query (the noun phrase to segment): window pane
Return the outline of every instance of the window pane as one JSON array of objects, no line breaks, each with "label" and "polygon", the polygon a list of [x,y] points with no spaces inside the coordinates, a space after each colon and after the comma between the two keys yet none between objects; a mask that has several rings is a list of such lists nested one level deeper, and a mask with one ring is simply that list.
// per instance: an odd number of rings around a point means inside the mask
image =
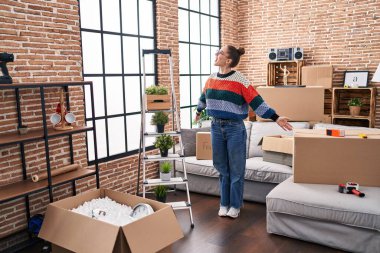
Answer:
[{"label": "window pane", "polygon": [[181,120],[181,128],[187,129],[191,128],[191,126],[193,119],[190,118],[190,110],[193,108],[184,108],[186,109],[181,109],[181,118],[180,116]]},{"label": "window pane", "polygon": [[95,29],[99,30],[100,28],[100,17],[99,12],[100,14],[99,5],[99,1],[87,0],[81,0],[79,1],[80,5],[80,15],[81,27],[84,28],[91,29]]},{"label": "window pane", "polygon": [[[95,114],[97,116],[104,116],[104,101],[103,82],[103,78],[101,77],[85,77],[84,80],[87,81],[92,81],[93,83],[94,102]],[[86,115],[87,119],[92,117],[91,104],[91,94],[90,87],[89,85],[85,85],[85,97],[86,111]]]},{"label": "window pane", "polygon": [[87,74],[89,73],[94,74],[102,73],[102,62],[101,43],[101,39],[100,34],[86,32],[82,32],[82,43],[83,63],[84,73]]},{"label": "window pane", "polygon": [[139,38],[124,36],[123,39],[123,43],[124,63],[124,72],[130,74],[128,73],[132,73],[136,74],[139,73],[139,64],[138,66],[139,60],[138,39]]},{"label": "window pane", "polygon": [[120,114],[124,112],[123,93],[122,78],[120,77],[106,77],[106,86],[107,108],[107,114],[110,115]]},{"label": "window pane", "polygon": [[220,67],[215,66],[214,64],[216,56],[215,57],[215,53],[218,49],[219,51],[219,47],[211,47],[212,61],[211,59],[210,65],[211,69],[211,73],[213,73],[218,72],[219,68]]},{"label": "window pane", "polygon": [[204,13],[209,14],[210,10],[208,9],[210,8],[209,4],[210,4],[209,0],[201,0],[201,8],[200,12]]},{"label": "window pane", "polygon": [[140,136],[141,118],[141,114],[137,115],[126,116],[127,124],[127,150],[129,151],[134,150],[139,148]]},{"label": "window pane", "polygon": [[107,157],[107,146],[106,135],[105,120],[103,119],[101,120],[97,120],[95,121],[96,125],[97,146],[98,156],[98,158],[102,158]]},{"label": "window pane", "polygon": [[210,18],[207,16],[201,15],[201,43],[206,44],[210,44]]},{"label": "window pane", "polygon": [[137,112],[141,110],[140,95],[141,97],[140,90],[140,78],[136,76],[137,77],[125,77],[125,97],[126,105],[125,103],[126,109],[126,113]]},{"label": "window pane", "polygon": [[203,87],[204,88],[207,81],[209,77],[210,76],[202,76],[201,79],[201,91],[203,91]]},{"label": "window pane", "polygon": [[201,94],[201,81],[200,76],[194,76],[192,77],[191,78],[191,93],[192,99],[191,97],[192,105],[197,105],[198,103],[199,98]]},{"label": "window pane", "polygon": [[211,7],[210,8],[210,14],[215,16],[219,16],[219,1],[217,0],[210,0]]},{"label": "window pane", "polygon": [[120,17],[119,12],[120,14],[119,7],[119,0],[102,0],[102,11],[103,17],[102,15],[103,25],[103,30],[107,31],[120,32]]},{"label": "window pane", "polygon": [[190,45],[191,65],[191,74],[200,74],[200,46],[198,45]]},{"label": "window pane", "polygon": [[179,43],[179,68],[180,74],[189,74],[189,68],[190,70],[189,61],[189,44]]},{"label": "window pane", "polygon": [[197,0],[190,0],[190,9],[192,10],[199,11],[199,1]]},{"label": "window pane", "polygon": [[121,66],[121,40],[120,42],[121,37],[117,35],[112,35],[104,34],[104,46],[105,68],[105,73],[110,74],[121,74],[122,71]]},{"label": "window pane", "polygon": [[112,118],[108,119],[108,130],[109,150],[109,156],[122,153],[126,152],[125,139],[124,117],[118,117],[116,118]]},{"label": "window pane", "polygon": [[[101,117],[105,115],[104,102],[104,95],[103,82],[103,78],[101,77],[86,77],[85,80],[92,81],[93,81],[94,104],[95,112],[95,117]],[[92,102],[90,100],[89,101],[89,102],[86,101],[86,114],[88,110],[91,111],[91,104],[87,104]],[[86,99],[89,98],[89,99],[91,98],[90,90],[87,91],[89,91],[88,96],[86,92]]]},{"label": "window pane", "polygon": [[208,46],[201,46],[201,55],[202,59],[201,64],[202,71],[200,72],[203,74],[210,74],[210,62],[211,58],[210,53],[210,47]]},{"label": "window pane", "polygon": [[[93,131],[88,131],[87,134],[87,147],[88,157],[89,161],[91,161],[95,160],[94,143],[93,135]],[[87,126],[92,126],[92,121],[87,121]]]},{"label": "window pane", "polygon": [[190,37],[190,41],[192,42],[199,43],[200,41],[200,26],[199,21],[200,19],[199,14],[195,13],[190,13],[190,32],[191,30]]},{"label": "window pane", "polygon": [[186,106],[190,105],[190,93],[189,95],[190,87],[190,81],[188,76],[181,76],[180,79],[180,106]]},{"label": "window pane", "polygon": [[123,0],[121,1],[122,9],[122,21],[123,33],[133,34],[137,35],[138,31],[137,12],[137,0]]},{"label": "window pane", "polygon": [[212,18],[211,16],[211,44],[214,45],[219,45],[219,26],[218,19],[216,18]]},{"label": "window pane", "polygon": [[139,14],[140,20],[140,35],[151,36],[153,36],[153,5],[152,7],[153,3],[154,2],[145,0],[140,0],[139,2],[139,6],[140,16]]},{"label": "window pane", "polygon": [[179,29],[179,40],[182,41],[189,41],[189,16],[188,11],[180,10],[179,11],[178,15],[179,21],[179,25],[178,23]]},{"label": "window pane", "polygon": [[[145,73],[153,74],[154,72],[154,56],[153,54],[149,54],[144,56],[145,58]],[[142,55],[142,50],[145,49],[154,49],[154,40],[152,39],[142,39],[140,40],[141,48],[141,57]],[[141,71],[143,72],[143,64],[141,61]],[[168,64],[167,67],[168,69]]]},{"label": "window pane", "polygon": [[179,7],[187,8],[188,10],[188,0],[179,0],[178,3]]}]

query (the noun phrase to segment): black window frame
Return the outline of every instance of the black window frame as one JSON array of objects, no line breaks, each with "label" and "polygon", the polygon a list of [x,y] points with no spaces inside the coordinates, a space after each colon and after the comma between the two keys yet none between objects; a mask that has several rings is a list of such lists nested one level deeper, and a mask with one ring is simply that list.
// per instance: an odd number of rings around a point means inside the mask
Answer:
[{"label": "black window frame", "polygon": [[[144,80],[143,80],[141,39],[153,39],[153,44],[154,48],[157,48],[157,29],[156,22],[157,12],[156,0],[145,0],[152,2],[153,20],[153,36],[140,35],[140,1],[136,0],[137,4],[137,26],[138,24],[137,35],[133,34],[123,33],[122,0],[119,0],[120,28],[120,32],[103,31],[102,4],[102,0],[99,0],[100,30],[82,28],[81,21],[79,18],[80,25],[81,40],[80,44],[81,44],[82,65],[83,67],[82,32],[96,33],[101,35],[102,70],[101,74],[84,74],[84,68],[82,67],[82,73],[83,79],[86,77],[102,77],[104,94],[104,116],[99,116],[91,115],[91,117],[87,117],[85,108],[85,122],[92,122],[92,119],[96,120],[105,120],[105,132],[107,148],[107,156],[98,159],[98,163],[106,162],[133,155],[138,154],[140,148],[132,150],[128,150],[128,140],[127,135],[128,127],[126,121],[126,116],[137,115],[141,115],[141,110],[134,112],[126,113],[125,88],[126,90],[125,81],[125,77],[131,76],[134,77],[139,77],[140,93],[140,104],[142,98],[141,93]],[[105,51],[104,44],[104,35],[116,35],[120,36],[121,42],[121,55],[124,55],[123,48],[123,37],[133,37],[138,38],[138,42],[139,58],[138,62],[139,66],[139,74],[126,74],[124,71],[124,57],[121,57],[121,74],[105,74],[105,60],[104,55]],[[106,77],[122,77],[123,95],[123,113],[119,114],[107,115],[106,79]],[[113,155],[109,155],[109,147],[110,145],[108,135],[108,119],[116,118],[119,117],[124,117],[125,141],[125,148],[126,152],[120,153]],[[158,78],[157,74],[158,70],[157,63],[157,58],[155,55],[154,60],[154,73],[146,74],[146,76],[154,76],[155,83],[158,84]],[[87,132],[86,136],[87,158],[89,165],[95,164],[95,160],[90,160],[89,155],[88,141]],[[80,18],[80,0],[78,0],[78,8],[79,16]],[[155,146],[150,146],[145,149],[148,150],[153,150]]]},{"label": "black window frame", "polygon": [[[189,13],[188,17],[189,33],[189,41],[184,41],[178,40],[179,44],[185,44],[189,46],[189,63],[188,61],[189,69],[189,74],[181,74],[179,71],[179,80],[181,80],[181,77],[189,77],[189,85],[190,89],[189,92],[189,96],[190,105],[180,106],[180,110],[185,109],[190,109],[190,127],[193,128],[193,124],[192,123],[194,115],[194,110],[197,106],[197,104],[192,104],[192,77],[200,77],[204,76],[208,77],[211,73],[211,63],[210,66],[210,74],[202,74],[202,50],[200,50],[200,73],[194,73],[196,74],[191,73],[191,45],[207,46],[221,48],[221,0],[218,0],[218,16],[208,14],[201,12],[201,0],[199,0],[199,11],[197,11],[190,9],[190,2],[195,0],[188,0],[188,8],[178,6],[178,10],[188,11]],[[211,19],[210,20],[210,32],[209,30],[210,36],[210,44],[206,44],[202,43],[202,34],[201,17],[202,15],[211,18],[216,18],[218,19],[219,33],[219,38],[218,45],[211,44]],[[199,14],[199,38],[200,43],[191,42],[190,37],[191,29],[190,16],[190,12]],[[212,62],[214,53],[211,49],[210,54],[210,63]],[[209,0],[209,13],[211,13],[211,1]],[[200,83],[201,87],[200,88],[204,87],[205,83]]]}]

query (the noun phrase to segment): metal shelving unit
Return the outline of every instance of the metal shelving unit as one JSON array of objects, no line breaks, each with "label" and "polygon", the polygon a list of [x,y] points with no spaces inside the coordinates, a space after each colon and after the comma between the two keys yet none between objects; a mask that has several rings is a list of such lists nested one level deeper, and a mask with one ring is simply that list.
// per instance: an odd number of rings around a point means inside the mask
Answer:
[{"label": "metal shelving unit", "polygon": [[[68,111],[70,108],[68,89],[69,86],[80,86],[84,89],[86,85],[90,85],[91,97],[91,106],[92,114],[94,115],[93,87],[92,82],[84,81],[86,82],[69,82],[35,83],[0,84],[0,90],[10,89],[15,90],[18,121],[18,126],[22,126],[22,121],[20,103],[21,105],[19,89],[39,89],[41,100],[41,106],[43,122],[43,126],[41,129],[31,130],[26,134],[20,135],[16,132],[12,132],[0,134],[0,148],[16,144],[20,146],[20,153],[22,165],[23,180],[5,185],[0,187],[0,204],[20,198],[24,198],[28,222],[30,220],[30,214],[29,195],[46,190],[48,190],[50,202],[53,202],[53,194],[52,189],[57,186],[70,182],[72,182],[72,189],[73,195],[76,195],[76,188],[75,181],[87,177],[95,175],[97,189],[100,185],[96,137],[96,129],[94,119],[92,122],[92,127],[86,126],[74,126],[72,130],[57,131],[52,128],[47,128],[47,122],[45,102],[45,89],[54,87],[56,88],[60,87],[64,89],[66,93],[66,106]],[[49,140],[53,138],[64,136],[68,136],[70,151],[70,163],[74,164],[73,141],[73,135],[79,133],[87,132],[88,131],[93,131],[94,135],[95,170],[87,168],[83,168],[63,174],[52,177],[51,170],[49,150]],[[27,163],[25,155],[25,143],[27,143],[44,140],[47,177],[49,178],[35,183],[27,178]]]},{"label": "metal shelving unit", "polygon": [[[172,56],[170,50],[161,50],[158,49],[154,50],[143,50],[142,57],[143,55],[143,70],[144,84],[143,91],[146,89],[145,62],[145,55],[152,54],[160,54],[168,56],[171,86],[171,110],[147,110],[147,101],[145,92],[143,92],[141,109],[141,120],[140,143],[141,146],[139,152],[139,157],[144,157],[138,161],[142,163],[143,177],[143,198],[147,194],[146,188],[161,185],[170,185],[174,186],[180,184],[184,184],[186,189],[187,196],[187,200],[183,201],[167,203],[171,205],[174,210],[187,209],[189,212],[191,227],[192,229],[194,227],[188,183],[183,151],[183,145],[180,131],[179,114],[177,106],[174,87],[173,68]],[[184,177],[173,177],[168,181],[163,181],[159,179],[146,179],[146,163],[161,161],[173,161],[178,160],[182,162]],[[145,140],[147,138],[156,137],[163,134],[169,135],[172,137],[178,137],[181,150],[181,154],[168,154],[168,157],[162,157],[159,155],[152,155],[150,156],[146,155]],[[173,127],[172,131],[161,133],[150,133],[146,132],[146,113],[158,112],[156,111],[171,112],[172,114],[172,122]],[[137,192],[139,190],[140,168],[138,174]]]}]

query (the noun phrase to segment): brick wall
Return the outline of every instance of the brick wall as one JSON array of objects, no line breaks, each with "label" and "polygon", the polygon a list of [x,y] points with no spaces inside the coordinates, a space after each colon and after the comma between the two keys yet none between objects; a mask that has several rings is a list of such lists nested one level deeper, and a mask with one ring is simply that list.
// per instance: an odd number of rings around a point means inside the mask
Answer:
[{"label": "brick wall", "polygon": [[[241,46],[245,47],[247,53],[242,58],[240,69],[255,85],[266,85],[266,72],[267,52],[268,48],[276,48],[298,46],[304,48],[306,65],[319,64],[332,64],[334,68],[333,86],[342,86],[343,80],[343,71],[348,70],[370,70],[370,80],[380,61],[380,1],[331,1],[327,0],[297,1],[292,0],[282,1],[269,0],[267,1],[239,1],[239,7],[238,40]],[[376,127],[380,128],[380,96],[377,96]],[[370,83],[370,85],[380,87],[380,83]]]}]

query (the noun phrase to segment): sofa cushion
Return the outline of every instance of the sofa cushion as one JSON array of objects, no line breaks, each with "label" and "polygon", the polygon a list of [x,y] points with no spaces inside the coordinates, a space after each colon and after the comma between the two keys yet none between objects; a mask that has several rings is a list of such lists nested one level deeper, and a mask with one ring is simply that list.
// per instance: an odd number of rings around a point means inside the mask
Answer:
[{"label": "sofa cushion", "polygon": [[367,194],[363,199],[353,195],[339,193],[336,185],[308,184],[294,183],[292,176],[274,188],[267,196],[267,212],[274,212],[332,222],[351,226],[358,227],[380,231],[380,187],[362,187],[359,189]]},{"label": "sofa cushion", "polygon": [[[253,158],[247,159],[246,168],[245,178],[246,180],[263,182],[268,183],[279,183],[283,181],[292,176],[292,168],[288,166],[284,165],[265,162],[262,159],[262,157]],[[198,160],[194,157],[186,157],[185,160],[186,165],[187,173],[210,177],[219,177],[218,171],[214,168],[211,160]],[[181,162],[177,162],[176,167],[178,171],[183,171]]]},{"label": "sofa cushion", "polygon": [[280,183],[293,175],[292,168],[286,165],[279,164],[268,162],[263,161],[263,157],[255,157],[247,159],[246,164],[246,169],[245,178],[246,180],[263,182],[270,183]]},{"label": "sofa cushion", "polygon": [[[285,131],[274,122],[252,122],[251,132],[250,136],[249,145],[249,151],[248,158],[257,157],[262,157],[262,149],[260,144],[260,146],[258,145],[263,136],[274,135],[291,135],[294,133],[291,131]],[[307,122],[290,122],[291,125],[296,129],[308,129],[311,125]]]},{"label": "sofa cushion", "polygon": [[207,128],[201,128],[185,129],[181,129],[181,136],[183,144],[184,150],[184,155],[187,156],[195,156],[196,154],[196,133],[199,132],[210,132],[210,127],[205,127]]}]

